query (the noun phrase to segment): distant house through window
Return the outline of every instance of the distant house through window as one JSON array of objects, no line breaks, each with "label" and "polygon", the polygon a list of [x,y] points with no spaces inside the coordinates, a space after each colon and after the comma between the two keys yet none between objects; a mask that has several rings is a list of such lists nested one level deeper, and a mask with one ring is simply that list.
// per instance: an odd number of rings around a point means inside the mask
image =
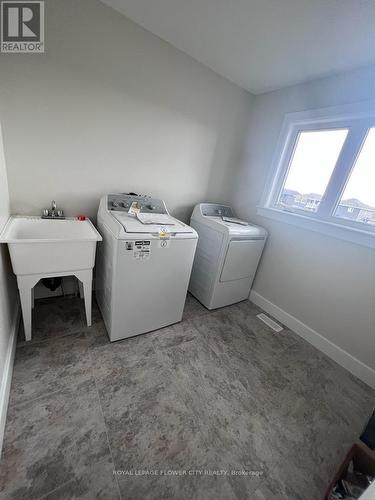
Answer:
[{"label": "distant house through window", "polygon": [[[304,211],[317,212],[320,202],[325,191],[340,153],[348,132],[347,128],[342,130],[324,130],[302,131],[298,135],[289,167],[280,195],[278,204],[282,209],[284,206],[293,207]],[[284,194],[289,193],[288,199],[288,203],[284,205]]]},{"label": "distant house through window", "polygon": [[[375,103],[363,103],[356,112],[355,105],[340,108],[332,108],[332,115],[329,109],[289,114],[284,122],[275,160],[276,164],[272,177],[266,187],[260,211],[264,215],[293,223],[293,216],[299,216],[297,225],[302,225],[304,219],[309,228],[308,218],[315,221],[312,227],[315,231],[323,227],[322,223],[359,232],[374,233],[373,242],[375,247]],[[326,227],[323,232],[330,232]],[[287,214],[281,217],[278,213]]]},{"label": "distant house through window", "polygon": [[375,225],[375,128],[371,128],[368,133],[350,175],[345,189],[341,199],[336,209],[335,216],[368,224]]}]

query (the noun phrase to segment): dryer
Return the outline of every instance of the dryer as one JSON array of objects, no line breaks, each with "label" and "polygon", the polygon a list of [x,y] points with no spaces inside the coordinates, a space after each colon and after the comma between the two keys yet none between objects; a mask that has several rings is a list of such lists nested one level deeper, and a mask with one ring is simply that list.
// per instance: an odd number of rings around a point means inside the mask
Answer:
[{"label": "dryer", "polygon": [[237,219],[232,209],[226,205],[207,203],[202,203],[195,206],[191,217],[190,224],[197,232],[199,236],[189,287],[189,291],[208,309],[214,309],[238,302],[248,298],[250,291],[267,236],[267,231],[263,228]]},{"label": "dryer", "polygon": [[98,227],[103,237],[103,241],[97,250],[96,281],[96,296],[111,342],[161,328],[181,320],[198,237],[195,230],[170,215],[163,200],[130,194],[110,194],[101,199],[98,214]]}]

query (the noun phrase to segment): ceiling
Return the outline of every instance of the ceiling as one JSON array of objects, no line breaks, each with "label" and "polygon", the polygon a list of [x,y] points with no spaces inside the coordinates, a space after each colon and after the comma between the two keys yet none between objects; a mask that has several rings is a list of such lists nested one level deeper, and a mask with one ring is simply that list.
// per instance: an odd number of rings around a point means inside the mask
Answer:
[{"label": "ceiling", "polygon": [[375,0],[101,0],[153,33],[240,86],[256,94],[375,63]]}]

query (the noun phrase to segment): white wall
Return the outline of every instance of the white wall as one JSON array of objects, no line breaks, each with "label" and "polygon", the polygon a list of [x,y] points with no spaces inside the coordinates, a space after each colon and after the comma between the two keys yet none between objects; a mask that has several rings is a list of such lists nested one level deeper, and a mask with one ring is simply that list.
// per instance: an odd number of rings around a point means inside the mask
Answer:
[{"label": "white wall", "polygon": [[231,167],[239,161],[251,96],[215,73],[96,0],[46,0],[46,55],[0,55],[1,92],[0,97],[0,115],[3,125],[12,213],[37,214],[54,199],[71,215],[85,213],[92,217],[96,215],[99,199],[104,193],[131,191],[163,197],[175,215],[187,219],[194,204],[205,199],[217,199],[225,191]]},{"label": "white wall", "polygon": [[[16,335],[16,314],[18,307],[17,287],[11,269],[7,246],[0,243],[0,454],[1,452],[2,440],[5,421],[8,398],[13,362],[13,358]],[[3,146],[0,127],[0,233],[9,217],[9,202],[7,178],[3,150]]]},{"label": "white wall", "polygon": [[268,229],[270,234],[253,289],[266,299],[305,324],[370,367],[375,369],[375,251],[371,249],[258,216],[256,211],[272,161],[275,148],[285,113],[375,98],[375,68],[363,70],[281,90],[256,97],[252,111],[245,156],[233,186],[232,197],[233,203],[241,216],[252,220]]}]

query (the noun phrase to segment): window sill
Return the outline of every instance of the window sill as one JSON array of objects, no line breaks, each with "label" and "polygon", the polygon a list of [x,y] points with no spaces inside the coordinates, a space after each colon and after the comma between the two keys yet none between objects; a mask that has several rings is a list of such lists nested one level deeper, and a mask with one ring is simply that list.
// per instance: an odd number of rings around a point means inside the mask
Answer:
[{"label": "window sill", "polygon": [[258,215],[306,229],[321,233],[332,237],[375,249],[375,233],[368,231],[342,225],[342,224],[316,219],[299,214],[288,212],[268,207],[257,207],[257,213]]}]

